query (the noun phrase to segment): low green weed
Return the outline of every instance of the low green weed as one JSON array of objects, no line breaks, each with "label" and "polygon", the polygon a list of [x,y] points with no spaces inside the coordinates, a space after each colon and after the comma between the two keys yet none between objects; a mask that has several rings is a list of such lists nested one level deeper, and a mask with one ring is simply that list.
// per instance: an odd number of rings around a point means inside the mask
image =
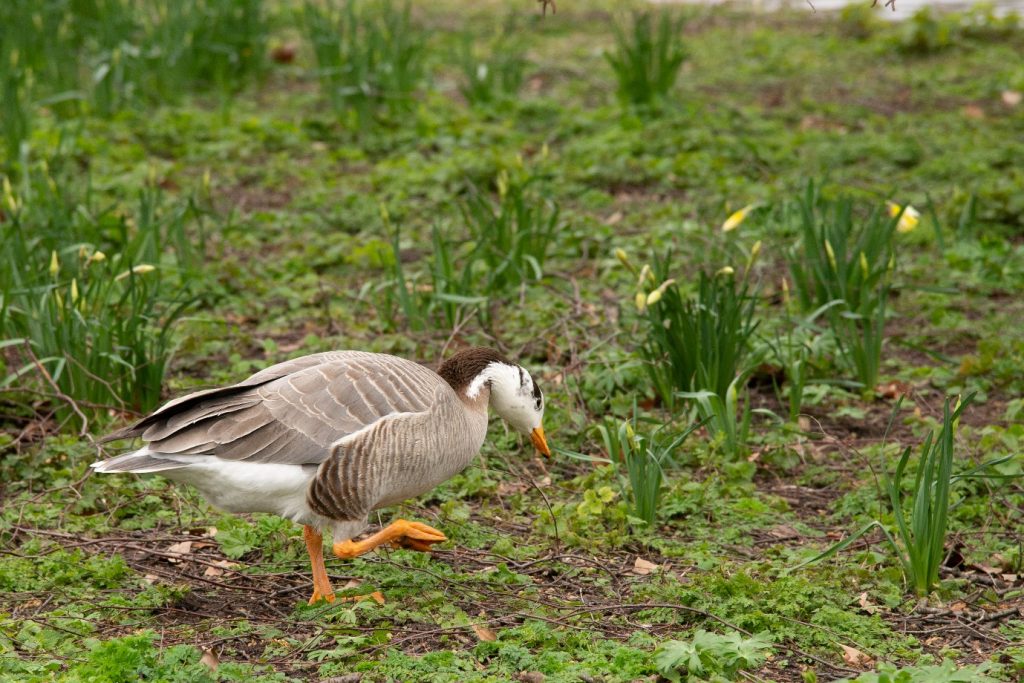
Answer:
[{"label": "low green weed", "polygon": [[411,21],[409,4],[398,10],[390,1],[359,8],[354,0],[339,3],[332,0],[323,7],[321,3],[305,2],[302,14],[302,25],[313,48],[322,92],[333,108],[352,128],[365,129],[373,124],[379,114],[385,111],[392,115],[410,110],[414,92],[422,76],[422,56],[425,36]]},{"label": "low green weed", "polygon": [[681,38],[683,25],[683,18],[676,19],[668,12],[658,13],[656,21],[650,12],[634,13],[630,27],[615,24],[616,50],[604,54],[617,79],[617,94],[620,101],[625,105],[650,106],[666,97],[675,83],[686,54]]},{"label": "low green weed", "polygon": [[736,377],[727,389],[724,398],[714,392],[705,390],[692,392],[678,392],[677,397],[692,401],[703,424],[707,425],[714,444],[720,446],[726,454],[734,458],[742,454],[745,450],[748,439],[750,423],[752,416],[748,398],[744,392],[742,403],[740,401],[740,389],[746,382],[749,376],[746,372]]},{"label": "low green weed", "polygon": [[836,683],[998,683],[1001,679],[987,675],[994,668],[990,662],[960,667],[953,661],[944,660],[940,665],[932,665],[897,667],[891,664],[880,665],[876,671],[864,673],[854,678],[841,679]]},{"label": "low green weed", "polygon": [[653,527],[660,510],[660,501],[665,471],[665,465],[689,435],[703,423],[690,424],[682,433],[676,434],[661,428],[646,434],[638,429],[636,407],[631,419],[618,421],[607,418],[597,429],[610,459],[617,467],[624,468],[634,516],[645,523],[649,529]]},{"label": "low green weed", "polygon": [[709,677],[721,676],[733,681],[739,672],[759,668],[765,661],[772,648],[771,641],[762,635],[745,637],[735,632],[722,635],[698,629],[690,640],[670,640],[659,646],[655,654],[655,662],[659,673],[673,683],[694,680],[705,680]]}]

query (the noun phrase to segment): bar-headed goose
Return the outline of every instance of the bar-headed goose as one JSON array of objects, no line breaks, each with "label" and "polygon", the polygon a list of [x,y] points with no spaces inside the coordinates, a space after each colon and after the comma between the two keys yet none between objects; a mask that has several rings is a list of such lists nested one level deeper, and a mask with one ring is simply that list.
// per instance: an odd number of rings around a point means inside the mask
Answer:
[{"label": "bar-headed goose", "polygon": [[332,531],[336,557],[352,558],[386,543],[423,551],[447,537],[423,523],[398,520],[364,540],[351,540],[366,528],[369,512],[424,493],[464,469],[477,455],[487,433],[489,405],[517,431],[528,435],[539,452],[550,455],[542,426],[545,399],[530,374],[492,349],[472,348],[455,353],[435,372],[416,363],[390,355],[351,351],[313,354],[269,367],[238,384],[199,392],[175,399],[134,425],[105,437],[104,441],[141,437],[145,444],[140,450],[92,464],[97,472],[154,473],[195,486],[212,504],[232,512],[271,512],[302,524],[313,571],[314,591],[310,602],[335,599],[323,562],[321,530]]}]

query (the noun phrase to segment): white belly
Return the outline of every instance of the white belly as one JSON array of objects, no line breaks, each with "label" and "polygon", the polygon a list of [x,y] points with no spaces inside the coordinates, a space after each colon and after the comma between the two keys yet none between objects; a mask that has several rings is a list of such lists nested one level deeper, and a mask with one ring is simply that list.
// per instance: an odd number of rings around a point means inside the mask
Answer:
[{"label": "white belly", "polygon": [[189,466],[159,472],[163,477],[195,486],[211,504],[230,512],[263,512],[272,513],[302,524],[318,524],[323,520],[310,510],[306,502],[307,487],[317,471],[317,465],[291,465],[227,460],[210,456],[179,456],[163,456],[179,462],[189,462]]}]

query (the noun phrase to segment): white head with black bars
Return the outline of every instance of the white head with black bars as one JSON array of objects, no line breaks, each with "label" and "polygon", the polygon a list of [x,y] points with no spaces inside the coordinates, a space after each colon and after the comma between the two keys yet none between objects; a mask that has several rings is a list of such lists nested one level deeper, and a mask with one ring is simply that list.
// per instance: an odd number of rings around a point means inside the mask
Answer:
[{"label": "white head with black bars", "polygon": [[456,391],[462,393],[470,400],[478,399],[485,390],[489,391],[489,404],[513,429],[530,437],[532,443],[542,454],[550,456],[542,425],[545,406],[543,392],[526,369],[507,360],[494,350],[485,348],[472,348],[458,352],[445,362],[438,371]]}]

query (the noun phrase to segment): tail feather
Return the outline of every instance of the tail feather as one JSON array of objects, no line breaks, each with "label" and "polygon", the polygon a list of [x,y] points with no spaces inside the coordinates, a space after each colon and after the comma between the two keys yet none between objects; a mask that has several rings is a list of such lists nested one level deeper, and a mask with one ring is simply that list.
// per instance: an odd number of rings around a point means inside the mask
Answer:
[{"label": "tail feather", "polygon": [[140,474],[157,472],[185,467],[189,464],[161,457],[144,450],[137,451],[109,459],[92,463],[91,467],[98,473],[124,473],[128,472]]}]

